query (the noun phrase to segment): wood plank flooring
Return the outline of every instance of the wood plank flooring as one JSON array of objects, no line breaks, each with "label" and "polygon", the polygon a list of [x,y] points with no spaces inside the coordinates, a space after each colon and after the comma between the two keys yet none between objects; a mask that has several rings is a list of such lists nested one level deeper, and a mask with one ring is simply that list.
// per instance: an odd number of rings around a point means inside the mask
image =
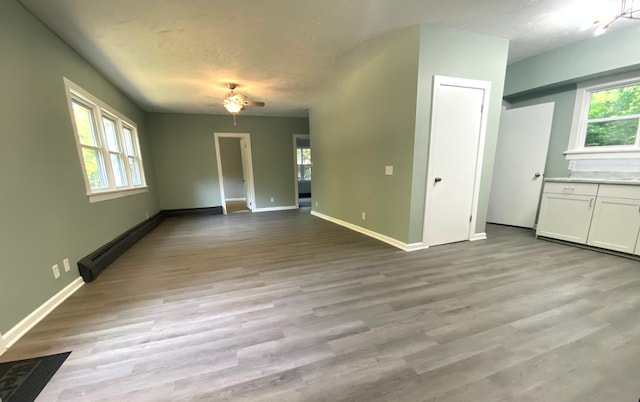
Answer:
[{"label": "wood plank flooring", "polygon": [[530,230],[488,225],[488,241],[459,243],[408,253],[298,211],[268,213],[168,219],[121,257],[94,282],[84,286],[0,358],[4,361],[72,350],[71,355],[40,396],[39,401],[605,401],[637,401],[640,396],[640,262],[536,239]]}]

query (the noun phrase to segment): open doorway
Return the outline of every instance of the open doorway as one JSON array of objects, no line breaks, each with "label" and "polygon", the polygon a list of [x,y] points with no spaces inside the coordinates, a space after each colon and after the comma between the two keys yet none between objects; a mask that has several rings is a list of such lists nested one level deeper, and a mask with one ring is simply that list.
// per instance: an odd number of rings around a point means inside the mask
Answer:
[{"label": "open doorway", "polygon": [[255,202],[251,153],[250,134],[246,133],[214,133],[221,199],[224,214],[239,212],[252,212],[255,208]]},{"label": "open doorway", "polygon": [[295,195],[296,205],[300,208],[311,207],[311,169],[312,165],[311,156],[311,151],[310,136],[307,134],[293,134],[294,171]]}]

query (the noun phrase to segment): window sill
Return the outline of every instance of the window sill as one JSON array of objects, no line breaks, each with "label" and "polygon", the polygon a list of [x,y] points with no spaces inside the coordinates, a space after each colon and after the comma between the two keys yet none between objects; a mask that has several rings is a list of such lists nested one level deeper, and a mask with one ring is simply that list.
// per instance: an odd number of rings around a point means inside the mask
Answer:
[{"label": "window sill", "polygon": [[90,203],[94,203],[109,200],[115,199],[138,194],[144,193],[148,191],[148,186],[144,186],[131,189],[119,190],[104,192],[89,194],[87,195]]},{"label": "window sill", "polygon": [[625,159],[640,158],[640,149],[636,148],[631,149],[627,148],[614,148],[610,149],[603,149],[593,150],[585,149],[566,151],[564,153],[567,160],[603,159]]}]

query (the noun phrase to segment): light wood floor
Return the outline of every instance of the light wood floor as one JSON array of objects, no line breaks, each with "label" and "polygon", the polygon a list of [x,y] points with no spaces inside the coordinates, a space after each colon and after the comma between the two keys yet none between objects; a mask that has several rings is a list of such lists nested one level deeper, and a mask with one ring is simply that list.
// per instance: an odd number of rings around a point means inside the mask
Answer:
[{"label": "light wood floor", "polygon": [[640,262],[535,239],[532,231],[489,225],[487,241],[457,243],[409,254],[296,210],[282,212],[168,219],[113,264],[93,283],[88,283],[1,357],[3,361],[71,350],[72,354],[42,393],[39,401],[221,401],[225,400],[316,401],[637,401],[640,394]]},{"label": "light wood floor", "polygon": [[228,214],[232,213],[241,212],[247,212],[251,211],[247,208],[246,201],[226,201],[226,209]]}]

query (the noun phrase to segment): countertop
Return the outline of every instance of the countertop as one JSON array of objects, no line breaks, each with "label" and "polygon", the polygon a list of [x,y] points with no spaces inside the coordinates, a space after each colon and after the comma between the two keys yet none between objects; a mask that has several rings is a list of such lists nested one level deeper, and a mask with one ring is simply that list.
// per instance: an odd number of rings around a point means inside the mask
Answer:
[{"label": "countertop", "polygon": [[613,178],[609,179],[603,178],[544,178],[545,182],[573,183],[582,183],[605,184],[609,184],[632,185],[640,185],[640,179],[635,179]]}]

